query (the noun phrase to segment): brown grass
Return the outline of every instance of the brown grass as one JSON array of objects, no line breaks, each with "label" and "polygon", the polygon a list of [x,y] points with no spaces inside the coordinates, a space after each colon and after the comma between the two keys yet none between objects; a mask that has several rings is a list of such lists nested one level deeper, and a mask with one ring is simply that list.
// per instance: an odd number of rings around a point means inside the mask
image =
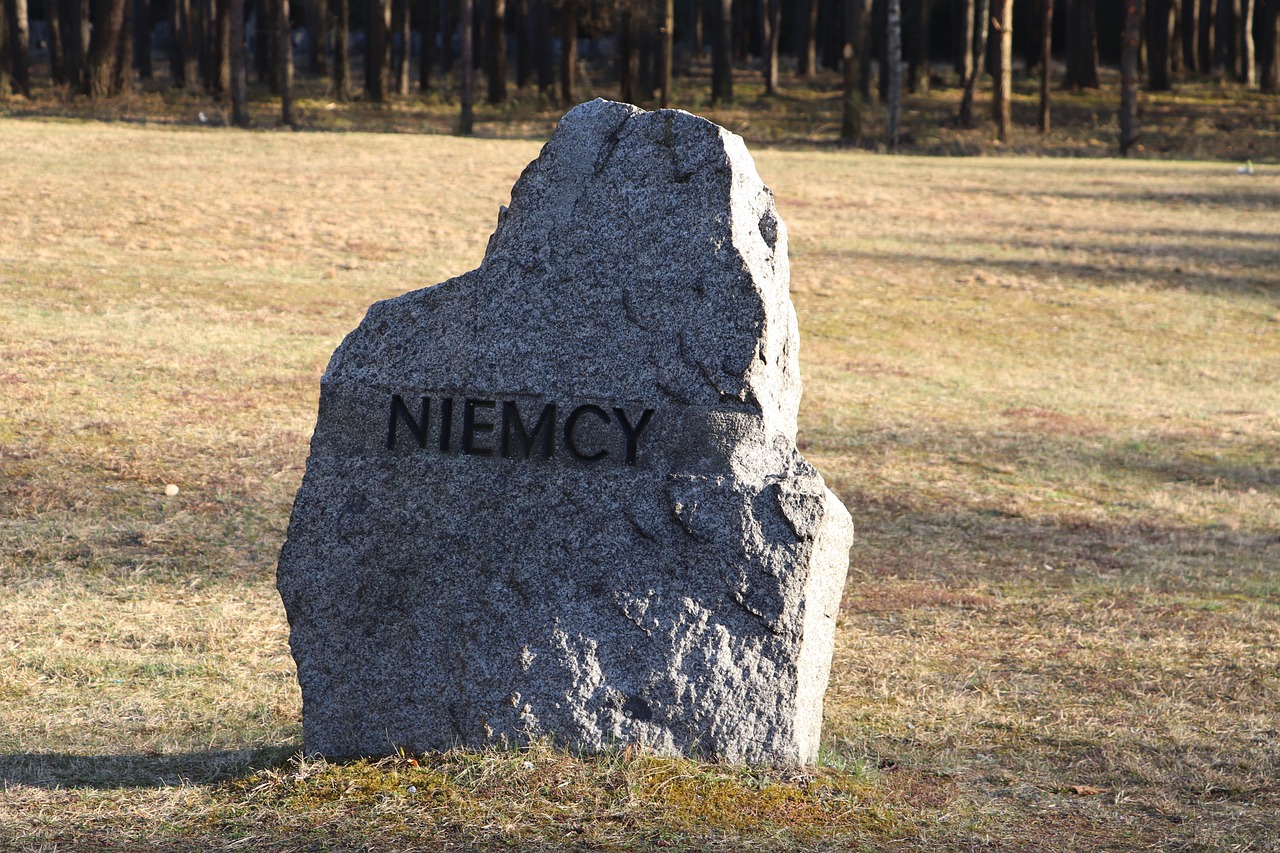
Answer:
[{"label": "brown grass", "polygon": [[8,120],[0,131],[0,613],[0,847],[20,849],[336,849],[524,847],[743,849],[1273,850],[1280,830],[1280,651],[1280,384],[1280,195],[1268,170],[1246,178],[1224,164],[1004,159],[877,158],[854,152],[757,149],[757,162],[788,224],[807,385],[800,432],[806,451],[850,507],[859,530],[827,707],[823,766],[803,775],[733,768],[626,753],[577,758],[536,743],[523,752],[428,755],[346,766],[299,760],[299,701],[272,572],[314,417],[318,377],[331,350],[372,300],[460,273],[478,261],[498,206],[537,143],[433,136],[284,134]]}]

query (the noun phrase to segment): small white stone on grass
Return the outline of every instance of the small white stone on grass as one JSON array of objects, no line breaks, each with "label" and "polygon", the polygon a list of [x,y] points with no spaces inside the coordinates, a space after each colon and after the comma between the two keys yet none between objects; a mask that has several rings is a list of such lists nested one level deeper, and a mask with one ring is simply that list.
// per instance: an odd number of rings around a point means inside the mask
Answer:
[{"label": "small white stone on grass", "polygon": [[165,492],[166,496],[172,497],[178,495],[180,490],[178,486],[175,484],[170,483],[165,486]]}]

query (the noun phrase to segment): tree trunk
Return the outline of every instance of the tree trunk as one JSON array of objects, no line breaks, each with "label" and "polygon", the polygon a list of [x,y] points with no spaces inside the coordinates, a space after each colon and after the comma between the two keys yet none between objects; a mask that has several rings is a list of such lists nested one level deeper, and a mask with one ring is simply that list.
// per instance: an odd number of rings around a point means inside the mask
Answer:
[{"label": "tree trunk", "polygon": [[861,87],[858,79],[863,65],[857,53],[861,35],[866,28],[865,7],[863,0],[842,0],[842,73],[843,79],[841,141],[847,144],[857,144],[862,134],[862,102]]},{"label": "tree trunk", "polygon": [[620,96],[621,100],[626,103],[631,103],[633,99],[632,83],[633,79],[633,26],[631,6],[631,0],[621,0],[619,8],[619,18],[617,38],[618,42],[618,54],[617,67]]},{"label": "tree trunk", "polygon": [[733,101],[732,63],[732,0],[714,0],[717,9],[712,49],[712,89],[711,98],[713,104],[727,104]]},{"label": "tree trunk", "polygon": [[554,78],[550,15],[550,0],[530,0],[535,5],[534,18],[534,42],[537,53],[537,76],[539,89],[546,97],[550,98],[554,84]]},{"label": "tree trunk", "polygon": [[959,17],[958,25],[956,29],[956,60],[953,67],[959,76],[959,85],[964,86],[970,76],[973,59],[973,46],[975,35],[975,0],[960,0],[958,9]]},{"label": "tree trunk", "polygon": [[134,0],[133,11],[133,62],[138,71],[140,79],[147,80],[152,78],[154,72],[152,59],[151,40],[151,6],[148,0]]},{"label": "tree trunk", "polygon": [[[810,77],[814,74],[817,55],[816,50],[817,34],[818,0],[797,0],[795,7],[798,37],[797,56],[797,72],[800,77]],[[844,41],[847,45],[850,41],[845,37]]]},{"label": "tree trunk", "polygon": [[334,12],[332,26],[333,30],[334,48],[332,86],[335,99],[339,101],[348,101],[351,95],[350,54],[350,17],[349,0],[335,0]]},{"label": "tree trunk", "polygon": [[245,16],[244,12],[245,0],[230,0],[228,14],[230,22],[230,53],[232,124],[238,127],[247,128],[250,123],[247,105],[247,67],[245,37]]},{"label": "tree trunk", "polygon": [[1198,4],[1199,15],[1198,44],[1198,70],[1205,74],[1211,74],[1215,67],[1216,47],[1214,41],[1214,31],[1217,12],[1217,0],[1195,0]]},{"label": "tree trunk", "polygon": [[1253,27],[1255,12],[1255,0],[1240,0],[1240,70],[1239,79],[1242,84],[1251,87],[1256,84],[1256,60]]},{"label": "tree trunk", "polygon": [[231,46],[229,0],[215,0],[215,42],[213,56],[213,67],[212,76],[214,96],[221,101],[229,98],[231,81],[230,52]]},{"label": "tree trunk", "polygon": [[367,99],[372,102],[379,103],[385,102],[387,94],[388,72],[388,35],[387,14],[389,10],[389,0],[365,0],[364,92]]},{"label": "tree trunk", "polygon": [[329,0],[313,0],[312,5],[315,11],[316,27],[312,41],[316,48],[312,62],[311,73],[320,78],[327,76],[329,71],[327,55],[327,50],[332,34],[330,28],[331,17],[329,7]]},{"label": "tree trunk", "polygon": [[460,113],[459,132],[463,135],[470,135],[473,131],[473,90],[474,68],[473,55],[474,51],[473,38],[473,0],[460,0],[460,9],[459,13],[461,45],[460,70]]},{"label": "tree trunk", "polygon": [[[391,9],[392,16],[393,48],[392,56],[393,60],[392,76],[396,93],[402,96],[410,95],[411,85],[411,60],[412,28],[411,9],[409,0],[394,0]],[[397,41],[399,46],[394,46]]]},{"label": "tree trunk", "polygon": [[1280,0],[1266,0],[1263,16],[1259,47],[1260,73],[1259,85],[1262,92],[1269,94],[1280,92]]},{"label": "tree trunk", "polygon": [[0,2],[0,101],[6,100],[10,96],[13,87],[12,68],[12,45],[10,37],[10,25],[7,4]]},{"label": "tree trunk", "polygon": [[[254,35],[253,61],[258,83],[267,83],[272,94],[278,94],[278,70],[273,63],[274,50],[273,43],[274,11],[270,0],[246,0],[253,3]],[[251,13],[246,12],[246,17]]]},{"label": "tree trunk", "polygon": [[1050,99],[1051,85],[1053,0],[1042,0],[1041,7],[1042,34],[1041,51],[1041,68],[1039,114],[1039,130],[1041,134],[1048,134],[1050,129]]},{"label": "tree trunk", "polygon": [[421,49],[419,65],[419,79],[420,91],[424,94],[430,90],[436,59],[436,35],[438,28],[438,5],[436,0],[423,0],[421,30]]},{"label": "tree trunk", "polygon": [[560,66],[561,102],[566,107],[574,104],[575,100],[574,86],[577,61],[577,0],[562,0],[561,19],[561,59]]},{"label": "tree trunk", "polygon": [[1080,89],[1086,88],[1095,89],[1099,87],[1095,0],[1071,0],[1068,9],[1068,23],[1067,65],[1064,87]]},{"label": "tree trunk", "polygon": [[491,14],[489,30],[490,50],[488,80],[490,104],[504,104],[507,98],[506,63],[506,0],[491,0],[490,9]]},{"label": "tree trunk", "polygon": [[1171,47],[1172,39],[1173,8],[1171,0],[1147,0],[1146,20],[1147,24],[1148,91],[1169,91],[1172,87]]},{"label": "tree trunk", "polygon": [[775,20],[775,13],[780,7],[779,0],[758,0],[757,9],[760,20],[760,33],[761,43],[760,50],[762,62],[762,74],[766,95],[773,95],[777,93],[778,77],[778,37],[780,21]]},{"label": "tree trunk", "polygon": [[976,37],[971,58],[969,75],[966,81],[958,116],[958,124],[966,129],[972,127],[972,106],[978,78],[982,72],[984,65],[983,57],[986,53],[987,39],[990,17],[990,0],[980,0],[976,20]]},{"label": "tree trunk", "polygon": [[998,23],[995,27],[997,35],[997,64],[998,68],[997,83],[993,92],[993,118],[996,125],[998,139],[1003,143],[1008,141],[1011,117],[1012,41],[1012,10],[1013,0],[999,0]]},{"label": "tree trunk", "polygon": [[168,12],[169,12],[170,39],[169,44],[169,63],[172,87],[177,88],[183,88],[186,84],[182,34],[185,29],[185,22],[182,15],[182,4],[177,0],[170,0]]},{"label": "tree trunk", "polygon": [[1125,17],[1121,48],[1121,104],[1119,117],[1120,133],[1120,153],[1126,157],[1137,141],[1139,133],[1137,113],[1138,71],[1138,55],[1141,38],[1141,0],[1123,0]]},{"label": "tree trunk", "polygon": [[10,56],[10,69],[13,87],[25,97],[30,97],[30,26],[27,0],[6,0],[5,5],[7,21]]},{"label": "tree trunk", "polygon": [[1225,76],[1232,78],[1238,77],[1238,35],[1237,22],[1239,10],[1239,0],[1217,0],[1217,14],[1214,21],[1215,37],[1215,64],[1223,69]]},{"label": "tree trunk", "polygon": [[88,13],[88,0],[56,0],[63,49],[62,54],[62,80],[68,87],[69,91],[85,91],[85,57],[87,46],[85,21],[82,16]]},{"label": "tree trunk", "polygon": [[113,67],[117,54],[127,0],[102,0],[96,7],[88,50],[85,92],[92,98],[97,99],[109,97],[113,89]]},{"label": "tree trunk", "polygon": [[277,0],[277,47],[281,101],[281,116],[283,124],[291,128],[296,127],[296,118],[294,110],[292,86],[294,73],[291,28],[289,21],[289,0]]},{"label": "tree trunk", "polygon": [[[663,0],[662,15],[658,37],[658,86],[660,93],[659,103],[662,108],[667,108],[671,101],[671,95],[674,37],[674,0]],[[778,0],[772,0],[776,4]]]},{"label": "tree trunk", "polygon": [[531,29],[529,19],[530,11],[529,0],[516,0],[515,13],[516,59],[516,83],[518,90],[526,87],[533,73]]},{"label": "tree trunk", "polygon": [[1199,5],[1198,0],[1178,0],[1179,30],[1180,30],[1183,67],[1187,72],[1194,72],[1199,69],[1197,45],[1199,26]]},{"label": "tree trunk", "polygon": [[135,6],[134,0],[127,0],[125,7],[125,15],[122,23],[120,39],[117,44],[117,52],[112,68],[112,95],[119,95],[132,89],[134,67],[133,32],[133,25]]},{"label": "tree trunk", "polygon": [[929,90],[929,0],[907,0],[904,22],[905,50],[908,64],[907,87],[911,93],[923,93]]},{"label": "tree trunk", "polygon": [[888,47],[885,59],[888,77],[888,117],[886,127],[886,144],[891,151],[896,149],[899,139],[903,80],[901,55],[902,51],[902,35],[901,0],[888,0],[887,14]]},{"label": "tree trunk", "polygon": [[453,69],[456,58],[453,46],[453,35],[455,18],[453,14],[453,4],[447,0],[438,0],[437,7],[438,12],[437,24],[440,41],[440,73],[444,76],[450,75]]}]

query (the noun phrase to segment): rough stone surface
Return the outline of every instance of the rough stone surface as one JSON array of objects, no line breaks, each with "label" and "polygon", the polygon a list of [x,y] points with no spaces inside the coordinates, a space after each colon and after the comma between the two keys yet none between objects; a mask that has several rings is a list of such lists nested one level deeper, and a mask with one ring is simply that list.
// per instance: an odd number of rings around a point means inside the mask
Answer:
[{"label": "rough stone surface", "polygon": [[797,323],[789,295],[785,229],[741,139],[694,115],[595,101],[572,110],[518,182],[477,271],[375,305],[336,351],[322,380],[318,423],[277,573],[302,689],[305,750],[338,757],[548,738],[589,750],[631,743],[736,762],[803,765],[816,759],[837,615],[853,531],[849,515],[795,446],[800,387]]}]

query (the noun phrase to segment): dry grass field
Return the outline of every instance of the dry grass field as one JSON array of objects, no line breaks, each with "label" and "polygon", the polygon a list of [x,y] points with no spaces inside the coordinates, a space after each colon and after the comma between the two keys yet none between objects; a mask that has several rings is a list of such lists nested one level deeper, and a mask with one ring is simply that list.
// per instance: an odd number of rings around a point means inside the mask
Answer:
[{"label": "dry grass field", "polygon": [[1280,840],[1280,168],[1245,176],[1226,163],[997,158],[954,160],[760,148],[755,158],[790,228],[793,287],[803,335],[802,445],[852,511],[858,530],[827,707],[823,765],[805,773],[723,767],[625,752],[579,758],[536,744],[521,752],[455,752],[339,766],[300,758],[300,703],[273,574],[329,354],[371,301],[446,278],[477,264],[498,209],[537,142],[384,134],[289,134],[8,119],[0,124],[0,849],[28,850],[251,850],[553,848],[1278,851]]}]

